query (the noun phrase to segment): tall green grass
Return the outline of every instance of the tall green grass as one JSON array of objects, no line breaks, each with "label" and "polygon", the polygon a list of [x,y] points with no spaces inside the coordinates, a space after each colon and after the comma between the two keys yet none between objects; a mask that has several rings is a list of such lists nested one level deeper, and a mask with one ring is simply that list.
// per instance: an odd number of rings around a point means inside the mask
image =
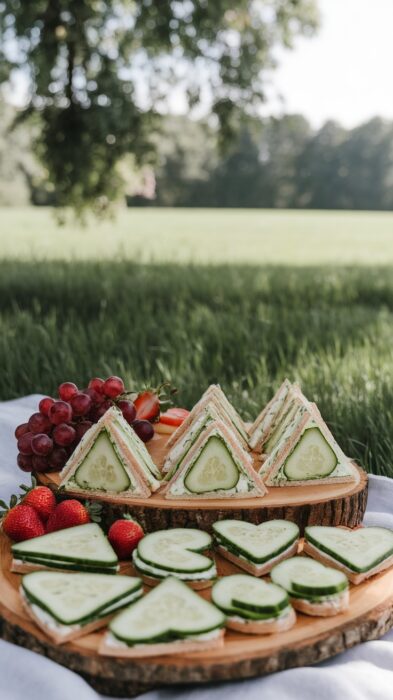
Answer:
[{"label": "tall green grass", "polygon": [[146,383],[156,384],[167,378],[179,388],[178,403],[190,407],[209,383],[219,381],[246,418],[253,418],[285,376],[300,382],[307,396],[315,401],[344,449],[372,472],[393,476],[393,268],[339,268],[243,267],[153,266],[111,262],[91,263],[22,263],[10,261],[0,263],[0,398],[5,399],[32,392],[53,393],[62,380],[74,380],[82,386],[92,375],[122,374],[130,386],[137,388]]}]

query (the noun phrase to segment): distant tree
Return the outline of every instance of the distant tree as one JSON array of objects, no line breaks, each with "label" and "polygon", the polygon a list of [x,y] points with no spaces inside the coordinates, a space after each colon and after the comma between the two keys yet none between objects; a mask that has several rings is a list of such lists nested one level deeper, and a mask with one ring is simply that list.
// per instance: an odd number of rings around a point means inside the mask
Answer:
[{"label": "distant tree", "polygon": [[83,0],[0,0],[0,55],[2,80],[7,81],[16,70],[24,71],[29,87],[29,98],[23,116],[36,118],[41,127],[33,147],[47,169],[60,206],[73,206],[78,212],[89,206],[101,211],[122,191],[123,181],[118,165],[124,156],[131,153],[141,162],[154,149],[150,136],[159,113],[165,110],[173,85],[183,88],[190,108],[207,101],[219,122],[222,139],[229,140],[236,125],[236,112],[245,108],[249,111],[264,99],[262,72],[274,66],[274,51],[277,45],[291,46],[295,35],[312,35],[317,25],[316,0],[189,0],[182,2],[175,0],[120,0],[116,2]]}]

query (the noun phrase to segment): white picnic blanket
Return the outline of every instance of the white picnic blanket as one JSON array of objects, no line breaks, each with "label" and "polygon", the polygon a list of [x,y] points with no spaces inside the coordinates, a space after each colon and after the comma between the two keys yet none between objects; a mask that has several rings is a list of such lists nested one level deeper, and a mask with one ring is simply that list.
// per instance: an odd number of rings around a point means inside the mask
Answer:
[{"label": "white picnic blanket", "polygon": [[[194,687],[171,688],[150,692],[140,697],[144,700],[245,700],[310,700],[322,700],[393,700],[393,630],[382,639],[359,645],[335,658],[312,667],[299,668],[277,673],[267,677],[245,681]],[[72,672],[39,655],[0,640],[0,700],[43,700],[99,700],[100,696],[81,678]],[[16,492],[19,484],[30,480],[16,466],[16,446],[13,432],[16,425],[25,421],[36,408],[41,396],[33,395],[16,400],[0,403],[0,498],[7,499],[11,493]],[[393,528],[393,480],[382,477],[371,477],[369,499],[366,521],[368,525],[383,525]]]}]

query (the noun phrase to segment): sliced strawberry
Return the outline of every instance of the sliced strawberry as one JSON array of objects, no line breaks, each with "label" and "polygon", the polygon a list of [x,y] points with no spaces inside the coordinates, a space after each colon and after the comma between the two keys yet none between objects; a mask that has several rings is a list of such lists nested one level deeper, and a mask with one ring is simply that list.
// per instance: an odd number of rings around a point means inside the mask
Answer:
[{"label": "sliced strawberry", "polygon": [[187,409],[181,408],[173,407],[175,408],[169,408],[165,413],[161,413],[160,418],[160,422],[166,425],[172,426],[176,426],[176,427],[180,426],[190,413]]},{"label": "sliced strawberry", "polygon": [[134,401],[134,405],[136,409],[136,418],[139,420],[147,420],[152,422],[157,419],[160,413],[160,403],[158,395],[151,391],[144,391],[139,393],[137,397]]}]

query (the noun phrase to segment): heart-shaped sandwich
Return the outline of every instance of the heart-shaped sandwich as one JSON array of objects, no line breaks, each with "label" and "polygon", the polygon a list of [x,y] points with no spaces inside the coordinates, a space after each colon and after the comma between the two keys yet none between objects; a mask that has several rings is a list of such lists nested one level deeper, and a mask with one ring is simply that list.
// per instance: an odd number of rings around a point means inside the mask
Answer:
[{"label": "heart-shaped sandwich", "polygon": [[109,626],[109,630],[100,648],[100,654],[128,657],[130,658],[192,652],[220,647],[223,643],[225,616],[218,608],[202,598],[181,581],[170,576],[140,600],[115,617]]},{"label": "heart-shaped sandwich", "polygon": [[283,520],[272,520],[258,525],[238,520],[222,520],[213,524],[213,529],[217,550],[222,556],[254,576],[261,576],[267,574],[273,566],[284,559],[293,556],[297,553],[299,534],[299,529],[296,524]]},{"label": "heart-shaped sandwich", "polygon": [[317,560],[342,570],[353,584],[357,584],[374,575],[393,566],[393,530],[381,527],[367,527],[351,530],[338,527],[318,526],[310,526],[305,529],[304,551]]},{"label": "heart-shaped sandwich", "polygon": [[273,582],[287,591],[294,609],[309,615],[326,617],[335,615],[344,611],[349,607],[349,601],[348,580],[344,573],[333,568],[325,566],[314,560],[304,556],[297,556],[280,563],[273,568],[270,575]]},{"label": "heart-shaped sandwich", "polygon": [[285,631],[291,628],[296,623],[296,615],[289,601],[286,591],[279,586],[244,574],[239,574],[222,578],[214,584],[212,591],[212,602],[227,615],[226,627],[248,634],[268,634]]},{"label": "heart-shaped sandwich", "polygon": [[146,535],[139,543],[133,554],[133,562],[136,569],[146,584],[152,587],[168,576],[173,576],[188,583],[192,588],[200,590],[211,586],[217,575],[216,565],[212,559],[201,553],[211,546],[212,540],[209,534],[199,530],[190,528],[175,528],[171,530],[164,530]]}]

